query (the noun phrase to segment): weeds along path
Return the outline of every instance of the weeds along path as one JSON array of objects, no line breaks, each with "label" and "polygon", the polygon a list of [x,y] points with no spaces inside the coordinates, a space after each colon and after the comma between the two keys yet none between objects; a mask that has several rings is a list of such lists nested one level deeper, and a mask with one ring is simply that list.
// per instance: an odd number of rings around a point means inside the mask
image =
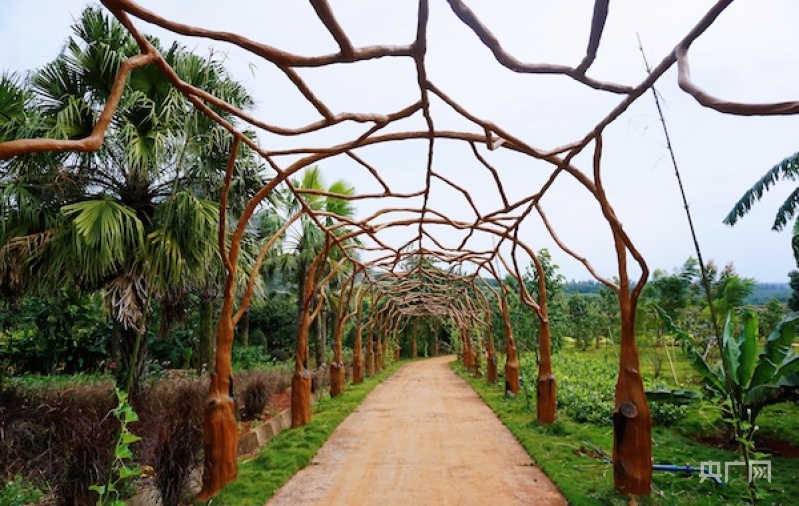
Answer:
[{"label": "weeds along path", "polygon": [[519,443],[469,386],[448,367],[453,355],[408,363],[376,388],[354,412],[339,426],[308,467],[301,471],[276,493],[268,505],[426,505],[560,505],[567,504],[554,485],[533,463]]}]

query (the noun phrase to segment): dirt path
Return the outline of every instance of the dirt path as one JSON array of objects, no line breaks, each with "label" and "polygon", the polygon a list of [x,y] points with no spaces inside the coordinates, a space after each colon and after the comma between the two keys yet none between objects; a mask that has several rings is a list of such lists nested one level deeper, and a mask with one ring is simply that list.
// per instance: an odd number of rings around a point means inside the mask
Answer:
[{"label": "dirt path", "polygon": [[467,384],[449,369],[450,356],[409,363],[373,391],[358,408],[340,425],[309,466],[301,471],[276,493],[268,505],[411,505],[415,506],[432,505],[559,505],[567,504],[550,480],[537,468],[515,438]]}]

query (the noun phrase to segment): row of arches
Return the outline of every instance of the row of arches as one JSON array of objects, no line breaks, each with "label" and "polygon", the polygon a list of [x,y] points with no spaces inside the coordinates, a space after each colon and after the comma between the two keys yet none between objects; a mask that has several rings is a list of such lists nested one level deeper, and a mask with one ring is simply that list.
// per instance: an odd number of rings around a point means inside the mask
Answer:
[{"label": "row of arches", "polygon": [[[359,381],[365,368],[378,370],[387,354],[396,351],[396,333],[425,319],[451,322],[460,338],[463,362],[473,368],[483,348],[472,343],[472,328],[484,333],[488,381],[496,381],[501,362],[496,351],[495,334],[504,337],[506,389],[512,393],[518,391],[519,360],[508,316],[506,284],[486,284],[485,278],[501,279],[501,271],[521,280],[520,260],[528,259],[540,273],[536,297],[520,282],[518,296],[539,320],[541,358],[537,381],[538,417],[542,423],[554,422],[557,388],[551,364],[546,289],[540,264],[523,225],[536,220],[560,249],[616,294],[620,310],[620,355],[614,418],[614,484],[619,492],[645,496],[651,489],[651,419],[645,398],[634,329],[636,303],[649,274],[646,262],[621,222],[603,183],[603,142],[607,128],[676,64],[680,87],[702,105],[724,113],[745,115],[796,114],[799,104],[738,104],[705,94],[690,78],[687,51],[733,1],[718,0],[641,82],[631,85],[600,80],[587,75],[597,56],[609,10],[609,0],[594,0],[585,58],[577,66],[527,63],[511,55],[476,13],[460,0],[446,0],[452,14],[494,57],[500,69],[522,76],[555,75],[600,95],[618,97],[618,102],[588,131],[571,142],[548,150],[536,147],[518,133],[470,111],[429,77],[428,68],[430,2],[418,0],[413,41],[403,45],[355,46],[327,0],[310,0],[314,13],[336,45],[334,53],[304,56],[234,33],[190,25],[160,15],[131,0],[102,0],[103,4],[136,40],[141,53],[123,62],[90,137],[81,138],[16,139],[0,143],[0,160],[41,152],[90,152],[99,149],[132,71],[151,65],[163,71],[175,88],[200,111],[226,129],[233,141],[220,194],[219,249],[227,274],[204,424],[205,464],[201,501],[211,497],[236,476],[236,438],[235,407],[231,394],[231,356],[235,326],[247,309],[256,277],[268,251],[303,217],[324,233],[325,245],[309,265],[301,295],[292,395],[292,426],[299,426],[310,421],[309,328],[322,309],[319,298],[332,295],[329,281],[340,276],[336,294],[331,394],[345,389],[341,337],[347,323],[355,320],[356,334],[352,378]],[[138,27],[141,21],[176,34],[226,43],[274,67],[319,117],[301,126],[271,123],[183,81]],[[314,91],[304,72],[320,68],[396,59],[409,62],[417,97],[392,111],[333,111]],[[611,245],[615,266],[612,277],[598,272],[584,253],[573,249],[558,233],[543,206],[555,183],[568,179],[581,193],[573,198],[591,200]],[[316,192],[336,199],[393,202],[357,219],[310,207],[308,199],[315,191],[294,187],[290,178],[311,165],[341,159],[370,175],[373,191],[350,195]],[[285,187],[296,197],[300,208],[263,244],[254,260],[247,289],[240,291],[236,285],[243,238],[251,219],[277,189]],[[421,179],[415,191],[396,190],[383,169],[362,154],[373,148],[424,145]],[[470,154],[474,169],[491,178],[497,198],[489,207],[481,206],[466,184],[447,176],[433,154],[443,146],[457,146]],[[269,182],[257,189],[237,216],[227,216],[227,198],[239,154],[243,146],[259,155],[271,172]],[[510,193],[504,155],[525,161],[541,178],[539,184],[524,188],[521,197]],[[433,183],[458,196],[470,214],[454,217],[446,205],[433,202]],[[313,136],[344,125],[353,126],[355,133],[324,142]],[[494,330],[487,312],[492,300],[500,306],[505,328]],[[435,232],[443,227],[462,233],[462,240],[450,245]],[[303,147],[270,146],[274,138],[307,140]],[[441,127],[439,110],[458,119],[458,128]],[[411,240],[392,241],[391,231],[411,230]],[[472,245],[475,237],[491,238],[492,248]],[[263,142],[246,129],[265,133]]]}]

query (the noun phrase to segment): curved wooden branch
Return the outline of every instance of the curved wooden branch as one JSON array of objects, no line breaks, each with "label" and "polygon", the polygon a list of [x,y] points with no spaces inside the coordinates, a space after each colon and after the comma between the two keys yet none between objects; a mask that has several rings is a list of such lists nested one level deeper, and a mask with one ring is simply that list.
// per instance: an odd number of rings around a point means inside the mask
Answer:
[{"label": "curved wooden branch", "polygon": [[12,157],[27,154],[45,152],[64,152],[68,151],[81,152],[91,152],[99,150],[104,140],[105,134],[115,113],[125,87],[128,77],[132,70],[155,62],[158,56],[154,53],[144,53],[129,58],[123,61],[115,78],[108,98],[102,111],[91,133],[88,137],[73,140],[40,138],[28,139],[17,139],[0,143],[0,160],[8,159]]},{"label": "curved wooden branch", "polygon": [[724,100],[713,96],[698,87],[691,79],[687,54],[689,43],[678,45],[675,51],[678,69],[678,83],[681,89],[690,95],[703,106],[727,114],[750,116],[793,115],[799,113],[799,101],[793,101],[755,104],[751,103],[743,103]]},{"label": "curved wooden branch", "polygon": [[[596,80],[585,76],[583,68],[574,68],[563,65],[543,64],[532,64],[522,62],[504,50],[496,37],[480,20],[469,7],[460,0],[447,0],[451,8],[461,21],[474,31],[481,41],[494,55],[497,61],[510,70],[520,73],[543,74],[563,74],[594,89],[622,94],[632,93],[633,88],[629,86]],[[601,26],[597,30],[592,27],[600,24],[595,19],[592,25],[591,43],[589,41],[589,52],[595,36],[597,46],[601,33]],[[604,26],[604,17],[600,23]],[[589,61],[584,67],[588,68]]]}]

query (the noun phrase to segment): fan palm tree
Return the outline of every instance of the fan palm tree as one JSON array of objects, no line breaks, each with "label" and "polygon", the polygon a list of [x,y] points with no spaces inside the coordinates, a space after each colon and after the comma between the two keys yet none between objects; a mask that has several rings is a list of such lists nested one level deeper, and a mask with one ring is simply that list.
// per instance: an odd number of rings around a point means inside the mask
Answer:
[{"label": "fan palm tree", "polygon": [[[14,274],[24,270],[32,283],[41,288],[67,283],[91,290],[102,289],[126,360],[132,356],[135,342],[146,328],[149,302],[175,298],[207,281],[209,266],[217,254],[215,237],[218,224],[218,197],[231,142],[224,130],[195,110],[154,65],[133,70],[103,146],[97,153],[18,157],[0,164],[3,212],[0,264],[4,292],[15,293]],[[12,138],[28,132],[55,138],[80,138],[88,135],[108,96],[119,65],[126,58],[139,53],[137,44],[118,22],[105,16],[99,9],[87,8],[73,27],[74,33],[57,59],[32,75],[26,88],[8,78],[0,81],[0,118],[15,118],[0,122],[0,135]],[[230,79],[220,63],[194,55],[175,43],[167,50],[158,49],[184,80],[242,108],[252,107],[252,101],[242,87]],[[237,166],[239,185],[230,192],[243,198],[262,183],[252,156],[242,153]],[[23,249],[27,254],[23,265],[15,265],[10,260]]]}]

